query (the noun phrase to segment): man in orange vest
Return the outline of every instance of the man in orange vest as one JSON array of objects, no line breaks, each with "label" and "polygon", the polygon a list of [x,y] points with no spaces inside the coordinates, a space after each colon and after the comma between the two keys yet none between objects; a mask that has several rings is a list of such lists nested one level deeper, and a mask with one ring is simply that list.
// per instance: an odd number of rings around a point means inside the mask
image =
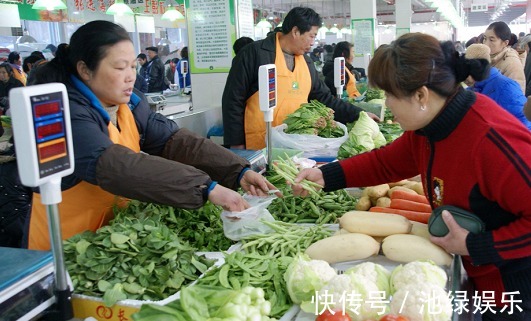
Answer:
[{"label": "man in orange vest", "polygon": [[[351,122],[357,120],[362,109],[333,97],[325,84],[321,81],[312,61],[304,54],[309,52],[315,40],[318,30],[322,23],[321,17],[311,8],[295,7],[286,15],[282,27],[282,32],[272,34],[263,40],[257,41],[247,46],[235,57],[227,79],[222,99],[222,106],[224,129],[224,143],[233,148],[260,149],[265,148],[265,125],[263,114],[259,109],[258,96],[258,66],[275,63],[277,70],[277,107],[274,111],[273,127],[280,125],[287,116],[299,108],[301,104],[315,99],[335,110],[335,120],[344,123]],[[370,114],[371,118],[379,120],[376,115]]]}]

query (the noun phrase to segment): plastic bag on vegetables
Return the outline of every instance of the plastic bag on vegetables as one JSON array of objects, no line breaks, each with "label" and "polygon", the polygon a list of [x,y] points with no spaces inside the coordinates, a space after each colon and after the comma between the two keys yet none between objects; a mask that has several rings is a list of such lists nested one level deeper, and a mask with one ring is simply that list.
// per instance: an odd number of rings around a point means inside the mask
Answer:
[{"label": "plastic bag on vegetables", "polygon": [[262,221],[273,221],[275,220],[267,209],[270,204],[276,197],[275,195],[268,196],[266,197],[254,196],[246,194],[242,197],[251,205],[251,207],[241,212],[222,211],[221,216],[223,224],[224,233],[227,238],[237,241],[248,236],[258,234],[268,233],[272,232],[272,229],[265,225]]},{"label": "plastic bag on vegetables", "polygon": [[340,146],[348,139],[348,132],[346,126],[336,121],[336,125],[342,129],[344,133],[343,137],[335,138],[324,138],[316,135],[304,134],[289,134],[285,132],[287,125],[285,124],[280,125],[273,128],[271,133],[272,145],[274,147],[300,150],[304,152],[303,157],[317,157],[321,156],[326,157],[336,157]]}]

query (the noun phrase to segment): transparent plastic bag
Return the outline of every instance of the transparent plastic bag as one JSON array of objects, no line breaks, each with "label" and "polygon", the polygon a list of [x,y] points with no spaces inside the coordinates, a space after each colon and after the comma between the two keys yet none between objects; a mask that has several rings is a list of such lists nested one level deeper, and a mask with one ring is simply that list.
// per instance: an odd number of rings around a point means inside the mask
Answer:
[{"label": "transparent plastic bag", "polygon": [[336,121],[336,125],[340,127],[344,133],[343,137],[335,138],[325,138],[314,135],[300,134],[289,134],[284,132],[288,125],[282,124],[273,128],[271,132],[272,146],[278,148],[296,149],[297,150],[303,151],[303,157],[337,157],[339,148],[348,138],[348,132],[346,126]]},{"label": "transparent plastic bag", "polygon": [[272,229],[263,223],[263,221],[275,221],[275,220],[267,209],[270,204],[276,197],[275,195],[267,196],[266,197],[254,196],[246,194],[242,197],[252,206],[250,208],[241,212],[235,212],[223,211],[221,214],[221,218],[223,223],[224,235],[228,238],[232,240],[238,241],[245,237],[257,234],[272,233]]}]

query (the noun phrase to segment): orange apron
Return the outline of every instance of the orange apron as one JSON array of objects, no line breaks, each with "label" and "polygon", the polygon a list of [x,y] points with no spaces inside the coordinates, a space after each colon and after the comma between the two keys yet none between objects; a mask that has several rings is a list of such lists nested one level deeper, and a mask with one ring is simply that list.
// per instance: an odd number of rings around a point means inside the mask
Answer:
[{"label": "orange apron", "polygon": [[348,69],[349,68],[345,68],[345,72],[346,72],[349,78],[349,80],[346,86],[346,90],[349,98],[352,98],[361,96],[361,95],[356,86],[356,82],[355,77]]},{"label": "orange apron", "polygon": [[[276,51],[275,62],[277,74],[277,106],[274,110],[273,127],[280,125],[288,115],[292,113],[299,108],[302,103],[307,103],[309,94],[311,89],[311,75],[303,55],[295,55],[295,66],[293,71],[289,70],[279,43],[279,37],[280,33],[277,33],[276,42]],[[265,141],[266,129],[263,112],[259,109],[259,92],[257,91],[246,101],[245,118],[244,122],[246,141],[246,148],[256,150],[263,149],[266,145]]]},{"label": "orange apron", "polygon": [[[83,181],[62,193],[62,202],[57,205],[61,223],[62,238],[66,239],[86,230],[94,231],[106,224],[113,216],[113,206],[118,205],[123,205],[124,199],[107,192],[95,185]],[[113,143],[125,146],[136,152],[140,151],[139,142],[140,138],[132,112],[126,104],[121,104],[117,112],[117,121],[120,126],[120,131],[110,122],[108,126],[109,137]],[[41,202],[41,195],[34,192],[32,210],[30,220],[29,241],[28,248],[38,250],[49,250],[50,246],[47,215],[45,206]]]}]

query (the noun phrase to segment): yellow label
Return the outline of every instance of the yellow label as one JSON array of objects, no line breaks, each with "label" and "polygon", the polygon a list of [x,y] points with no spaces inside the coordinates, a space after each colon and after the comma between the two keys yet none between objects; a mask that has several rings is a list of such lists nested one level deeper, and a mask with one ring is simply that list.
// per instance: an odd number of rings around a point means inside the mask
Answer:
[{"label": "yellow label", "polygon": [[106,307],[102,301],[98,301],[73,297],[72,302],[75,318],[83,318],[92,317],[100,321],[131,321],[132,319],[131,315],[139,311],[139,307],[122,306],[117,304],[111,307]]}]

